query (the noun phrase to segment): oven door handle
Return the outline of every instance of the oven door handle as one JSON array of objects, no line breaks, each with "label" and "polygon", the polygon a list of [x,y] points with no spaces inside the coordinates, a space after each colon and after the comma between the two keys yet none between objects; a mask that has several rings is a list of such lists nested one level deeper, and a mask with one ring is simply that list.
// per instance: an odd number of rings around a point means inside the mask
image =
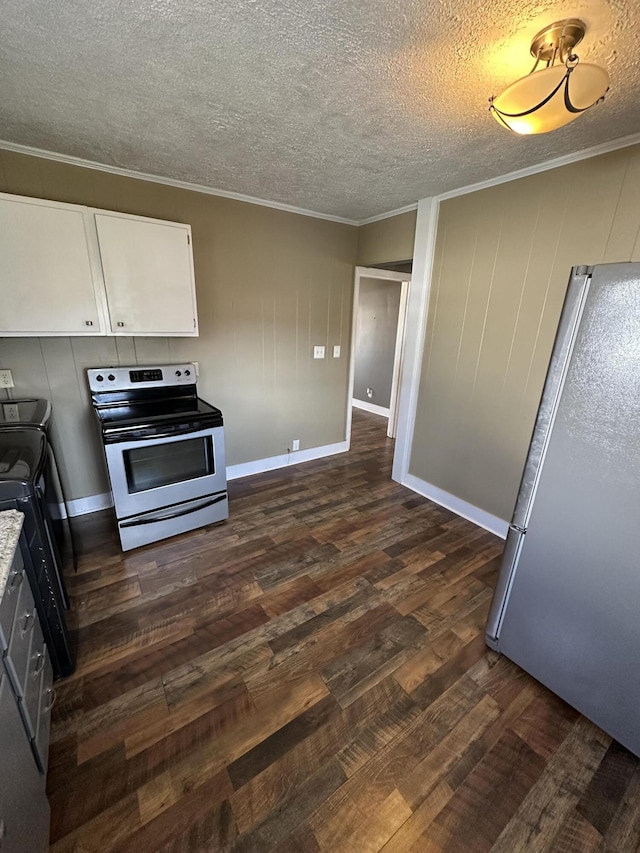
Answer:
[{"label": "oven door handle", "polygon": [[193,513],[213,505],[225,499],[227,496],[226,492],[218,496],[194,507],[177,511],[167,515],[156,516],[152,518],[142,518],[129,521],[121,522],[119,526],[125,528],[160,522],[173,519]]},{"label": "oven door handle", "polygon": [[[175,436],[199,433],[203,431],[215,428],[204,423],[192,423],[185,426],[180,426],[170,430],[162,432],[153,431],[143,436],[127,438],[127,434],[136,431],[129,427],[111,428],[104,431],[105,438],[111,438],[111,443],[116,443],[126,441],[133,441],[150,443],[157,439],[170,438]],[[150,425],[144,425],[137,429],[141,429],[150,428]]]}]

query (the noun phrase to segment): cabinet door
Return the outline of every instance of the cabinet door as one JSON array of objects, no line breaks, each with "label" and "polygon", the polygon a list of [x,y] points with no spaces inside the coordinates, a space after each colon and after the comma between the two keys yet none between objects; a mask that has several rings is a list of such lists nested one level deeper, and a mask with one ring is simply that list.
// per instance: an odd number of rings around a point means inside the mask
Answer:
[{"label": "cabinet door", "polygon": [[189,226],[129,216],[96,213],[95,218],[106,290],[111,332],[115,334],[136,335],[197,335],[197,329],[194,278]]},{"label": "cabinet door", "polygon": [[104,334],[94,286],[94,278],[85,227],[85,208],[1,195],[0,203],[0,335],[40,334],[45,335]]},{"label": "cabinet door", "polygon": [[20,715],[6,675],[0,671],[0,752],[2,756],[0,780],[0,848],[3,853],[44,853],[48,848],[49,820],[49,807],[45,791],[45,777],[38,771]]}]

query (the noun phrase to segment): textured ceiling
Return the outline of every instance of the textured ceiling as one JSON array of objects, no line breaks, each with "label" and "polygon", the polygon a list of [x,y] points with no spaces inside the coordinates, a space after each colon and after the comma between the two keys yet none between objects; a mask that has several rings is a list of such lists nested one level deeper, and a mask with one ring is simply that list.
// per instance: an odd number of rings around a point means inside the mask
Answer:
[{"label": "textured ceiling", "polygon": [[[422,198],[502,174],[640,130],[640,64],[636,37],[640,27],[639,0],[576,0],[572,3],[528,0],[188,0],[3,0],[0,36],[0,139],[108,164],[357,220],[400,207]],[[547,135],[521,139],[504,130],[487,114],[487,98],[532,67],[528,49],[531,36],[545,24],[566,16],[583,18],[589,27],[579,52],[583,61],[596,61],[608,68],[613,86],[606,101],[563,129]]]}]

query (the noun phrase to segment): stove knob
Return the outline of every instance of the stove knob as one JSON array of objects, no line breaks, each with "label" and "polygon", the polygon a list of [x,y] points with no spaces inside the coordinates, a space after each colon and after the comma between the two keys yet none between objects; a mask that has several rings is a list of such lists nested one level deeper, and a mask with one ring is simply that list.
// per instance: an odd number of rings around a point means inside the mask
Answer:
[{"label": "stove knob", "polygon": [[180,370],[176,370],[175,375],[177,376],[175,377],[180,377],[182,375]]},{"label": "stove knob", "polygon": [[95,377],[96,379],[96,381],[101,382],[105,379],[104,378],[101,374],[99,374]]},{"label": "stove knob", "polygon": [[185,376],[190,376],[191,372],[189,369],[186,369],[184,372]]},{"label": "stove knob", "polygon": [[109,381],[113,381],[115,380],[115,376],[113,374],[109,374],[107,378],[108,378]]}]

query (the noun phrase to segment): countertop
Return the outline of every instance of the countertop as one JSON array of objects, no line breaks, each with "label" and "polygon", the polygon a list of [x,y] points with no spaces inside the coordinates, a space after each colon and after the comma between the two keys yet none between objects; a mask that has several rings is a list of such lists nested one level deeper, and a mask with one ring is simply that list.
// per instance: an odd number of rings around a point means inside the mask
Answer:
[{"label": "countertop", "polygon": [[18,543],[19,537],[22,527],[24,515],[17,510],[8,510],[0,512],[0,598],[2,598],[11,567],[13,559]]}]

